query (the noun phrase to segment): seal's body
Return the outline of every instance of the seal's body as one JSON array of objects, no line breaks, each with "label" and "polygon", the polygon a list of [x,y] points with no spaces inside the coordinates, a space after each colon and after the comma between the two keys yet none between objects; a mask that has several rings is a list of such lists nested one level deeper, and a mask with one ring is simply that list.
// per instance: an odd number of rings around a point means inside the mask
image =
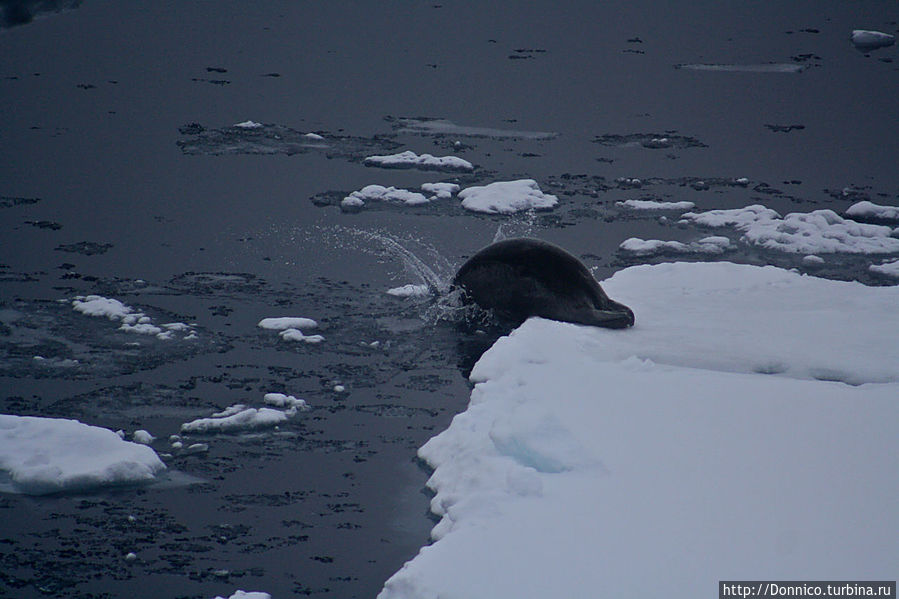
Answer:
[{"label": "seal's body", "polygon": [[465,301],[474,303],[486,310],[492,310],[498,318],[512,322],[516,326],[531,316],[608,328],[625,328],[634,325],[634,313],[627,307],[610,299],[583,263],[571,254],[551,243],[529,238],[518,238],[497,242],[479,251],[462,266],[454,277],[453,285],[462,289]]}]

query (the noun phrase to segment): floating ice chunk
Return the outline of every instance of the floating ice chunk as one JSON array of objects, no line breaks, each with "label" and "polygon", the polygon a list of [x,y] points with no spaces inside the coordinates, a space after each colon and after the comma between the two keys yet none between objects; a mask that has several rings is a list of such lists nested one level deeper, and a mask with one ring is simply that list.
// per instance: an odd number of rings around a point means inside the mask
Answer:
[{"label": "floating ice chunk", "polygon": [[325,139],[323,136],[315,133],[310,132],[303,135],[306,138],[312,140],[320,141]]},{"label": "floating ice chunk", "polygon": [[615,203],[620,206],[636,210],[688,210],[695,207],[695,203],[690,201],[683,201],[673,202],[650,200],[638,200],[628,199],[630,200],[619,201]]},{"label": "floating ice chunk", "polygon": [[419,193],[393,187],[386,187],[379,185],[369,185],[359,190],[353,192],[341,201],[341,205],[345,207],[355,208],[362,207],[366,201],[382,201],[398,203],[409,205],[416,205],[427,204],[430,200],[423,195]]},{"label": "floating ice chunk", "polygon": [[416,168],[424,170],[471,171],[475,168],[471,163],[463,159],[453,156],[436,157],[430,154],[418,155],[411,151],[405,151],[401,153],[390,155],[380,155],[370,156],[364,159],[364,165],[369,166],[375,166],[387,168]]},{"label": "floating ice chunk", "polygon": [[709,236],[694,242],[686,243],[676,241],[646,240],[638,238],[630,238],[621,243],[618,248],[624,251],[639,256],[644,256],[662,253],[705,254],[718,254],[722,253],[731,247],[729,238],[721,236]]},{"label": "floating ice chunk", "polygon": [[680,222],[694,223],[711,227],[732,226],[743,232],[742,241],[770,249],[803,254],[836,253],[883,254],[899,252],[899,233],[887,226],[859,223],[841,217],[831,210],[818,210],[808,213],[790,213],[783,217],[774,211],[757,204],[740,209],[728,210],[715,210],[703,213],[685,213]]},{"label": "floating ice chunk", "polygon": [[741,177],[734,180],[734,184],[745,187],[749,185],[750,181],[747,177]]},{"label": "floating ice chunk", "polygon": [[277,407],[285,408],[293,408],[303,410],[309,409],[306,400],[296,398],[295,396],[278,393],[266,393],[263,399],[264,403]]},{"label": "floating ice chunk", "polygon": [[87,296],[76,296],[71,302],[74,310],[90,316],[99,316],[121,322],[119,330],[140,334],[153,335],[162,340],[168,340],[173,338],[175,332],[184,333],[189,333],[185,338],[196,338],[196,334],[190,326],[183,323],[167,323],[161,327],[154,325],[150,317],[115,299],[94,295]]},{"label": "floating ice chunk", "polygon": [[824,259],[816,255],[807,255],[802,258],[802,263],[807,266],[819,266],[825,263]]},{"label": "floating ice chunk", "polygon": [[239,128],[250,129],[261,128],[265,126],[261,123],[255,122],[251,120],[246,121],[234,124],[233,126]]},{"label": "floating ice chunk", "polygon": [[345,392],[346,388],[342,385],[338,384],[333,387],[333,391],[336,393],[341,393]]},{"label": "floating ice chunk", "polygon": [[141,429],[135,431],[132,435],[133,441],[144,445],[148,445],[152,443],[155,439],[155,437],[145,430]]},{"label": "floating ice chunk", "polygon": [[845,215],[850,217],[869,218],[881,220],[899,220],[899,207],[895,206],[887,206],[875,204],[869,201],[865,200],[852,205],[845,211]]},{"label": "floating ice chunk", "polygon": [[[149,323],[132,324],[124,323],[119,328],[120,330],[133,333],[155,335],[158,337],[163,333],[162,329]],[[162,338],[167,338],[163,336]]]},{"label": "floating ice chunk", "polygon": [[491,183],[485,186],[475,186],[464,189],[458,193],[458,197],[462,199],[462,206],[467,209],[473,211],[494,214],[509,214],[521,211],[534,209],[539,210],[551,209],[558,204],[558,198],[553,195],[543,193],[536,181],[529,179]]},{"label": "floating ice chunk", "polygon": [[0,483],[0,490],[39,495],[50,493],[85,490],[123,484],[152,482],[165,466],[151,447],[126,441],[109,429],[86,425],[76,420],[0,415],[0,468],[10,481]]},{"label": "floating ice chunk", "polygon": [[273,317],[263,319],[257,324],[261,328],[272,330],[301,329],[315,328],[319,325],[315,320],[303,317]]},{"label": "floating ice chunk", "polygon": [[796,63],[770,63],[748,64],[733,64],[697,63],[695,64],[678,64],[674,68],[697,71],[724,72],[770,73],[799,73],[804,70],[804,66]]},{"label": "floating ice chunk", "polygon": [[857,48],[864,49],[874,49],[893,45],[895,42],[895,36],[883,32],[870,30],[853,30],[851,36],[851,41]]},{"label": "floating ice chunk", "polygon": [[[238,590],[227,598],[228,599],[272,599],[271,595],[265,592],[258,591],[254,591],[248,592],[242,590]],[[216,599],[227,599],[222,596],[218,596],[214,598]]]},{"label": "floating ice chunk", "polygon": [[198,419],[182,424],[180,429],[182,433],[220,433],[261,429],[274,427],[285,422],[295,414],[296,409],[282,411],[262,407],[264,408],[246,408],[226,416],[203,418]]},{"label": "floating ice chunk", "polygon": [[211,414],[213,418],[224,418],[238,413],[245,410],[248,407],[244,404],[235,404],[222,411]]},{"label": "floating ice chunk", "polygon": [[451,198],[453,194],[457,193],[460,189],[460,185],[452,183],[441,182],[437,183],[426,183],[421,185],[421,190],[434,196],[428,199],[447,199]]},{"label": "floating ice chunk", "polygon": [[878,265],[873,264],[869,266],[869,271],[879,274],[895,278],[899,278],[899,260],[892,261],[888,261]]},{"label": "floating ice chunk", "polygon": [[282,330],[279,334],[282,339],[289,341],[295,341],[316,344],[322,342],[325,338],[321,335],[305,335],[301,330],[292,328]]},{"label": "floating ice chunk", "polygon": [[427,285],[423,285],[408,284],[403,286],[389,289],[386,292],[387,294],[398,297],[422,297],[430,294],[430,287]]},{"label": "floating ice chunk", "polygon": [[89,295],[87,296],[77,296],[72,301],[73,309],[84,314],[91,316],[103,316],[113,320],[122,320],[132,314],[133,309],[117,300],[96,295]]}]

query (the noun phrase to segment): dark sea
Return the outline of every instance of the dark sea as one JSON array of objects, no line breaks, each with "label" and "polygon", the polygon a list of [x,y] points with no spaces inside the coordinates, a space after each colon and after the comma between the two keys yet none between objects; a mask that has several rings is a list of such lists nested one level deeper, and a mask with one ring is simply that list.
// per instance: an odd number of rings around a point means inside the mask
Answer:
[{"label": "dark sea", "polygon": [[[169,470],[159,484],[44,496],[0,493],[0,597],[213,598],[239,589],[265,591],[277,599],[298,596],[375,598],[387,578],[429,541],[428,470],[416,461],[416,450],[466,407],[471,389],[466,374],[496,336],[458,327],[440,292],[467,257],[496,239],[527,234],[559,244],[583,260],[600,280],[633,263],[709,259],[709,255],[626,255],[618,246],[629,237],[690,242],[708,235],[730,235],[735,246],[712,259],[795,268],[818,276],[889,284],[867,270],[872,257],[847,255],[812,265],[797,255],[738,243],[740,235],[678,223],[677,214],[627,210],[622,200],[692,201],[698,211],[762,204],[781,213],[828,208],[840,213],[859,200],[895,205],[899,196],[898,61],[897,48],[857,49],[848,40],[854,28],[897,33],[899,4],[873,1],[717,2],[360,2],[133,2],[88,0],[63,2],[1,2],[0,57],[0,414],[69,418],[126,433],[147,429]],[[423,183],[452,182],[462,187],[531,178],[560,201],[554,209],[494,216],[465,210],[456,197],[416,205],[371,201],[355,211],[340,206],[342,198],[372,183],[417,191]],[[302,397],[310,407],[276,429],[181,435],[181,424],[241,404],[259,407],[266,392]],[[157,322],[189,322],[197,337],[163,340],[119,330],[117,323],[73,311],[71,299],[88,294],[117,299]],[[406,151],[464,158],[475,166],[471,172],[366,167],[365,157]],[[322,343],[291,342],[256,324],[266,317],[314,318]],[[385,293],[406,284],[429,285],[433,293],[409,298]]]}]

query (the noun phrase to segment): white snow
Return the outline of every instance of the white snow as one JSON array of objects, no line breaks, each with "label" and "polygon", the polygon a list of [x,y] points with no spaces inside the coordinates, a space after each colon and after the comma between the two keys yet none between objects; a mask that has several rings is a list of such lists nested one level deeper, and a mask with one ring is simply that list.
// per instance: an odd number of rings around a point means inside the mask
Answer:
[{"label": "white snow", "polygon": [[282,338],[288,341],[298,341],[315,344],[324,341],[323,335],[306,335],[301,329],[317,328],[318,322],[310,318],[298,317],[273,317],[263,319],[258,323],[258,327],[270,330],[277,330]]},{"label": "white snow", "polygon": [[341,201],[342,207],[357,208],[364,206],[366,201],[383,201],[403,204],[408,205],[416,205],[427,204],[430,200],[423,195],[419,193],[393,187],[386,187],[379,185],[369,185],[359,190],[353,192]]},{"label": "white snow", "polygon": [[420,284],[419,285],[413,284],[408,284],[406,285],[386,290],[387,294],[398,297],[420,297],[430,295],[430,289],[428,285]]},{"label": "white snow", "polygon": [[709,236],[690,243],[685,243],[676,241],[646,240],[638,238],[630,238],[619,244],[619,249],[637,256],[645,256],[664,253],[701,254],[721,254],[732,246],[728,237],[718,236]]},{"label": "white snow", "polygon": [[419,155],[411,151],[405,151],[401,153],[390,155],[378,155],[366,157],[363,162],[367,166],[376,166],[388,168],[417,168],[425,170],[471,171],[475,168],[469,161],[453,156],[436,157],[430,154]]},{"label": "white snow", "polygon": [[251,120],[248,120],[243,122],[237,123],[233,125],[234,127],[248,129],[252,129],[264,127],[262,123],[255,122]]},{"label": "white snow", "polygon": [[86,296],[76,296],[71,302],[74,310],[89,316],[105,317],[112,321],[120,321],[119,330],[141,334],[152,335],[161,340],[169,340],[173,338],[175,333],[188,333],[181,338],[188,340],[197,338],[197,334],[189,324],[177,322],[155,325],[150,317],[140,312],[116,299],[103,297],[98,295],[90,295]]},{"label": "white snow", "polygon": [[291,408],[303,410],[308,409],[308,405],[306,401],[302,399],[299,399],[294,396],[281,393],[266,393],[263,399],[264,403],[277,407],[285,408]]},{"label": "white snow", "polygon": [[883,220],[899,220],[899,207],[895,206],[887,206],[875,204],[869,201],[865,200],[852,205],[844,213],[850,217],[875,218]]},{"label": "white snow", "polygon": [[432,532],[434,541],[386,582],[379,599],[602,597],[701,597],[720,580],[893,580],[899,550],[897,496],[899,396],[899,287],[873,287],[800,275],[783,269],[719,263],[678,263],[627,268],[602,284],[610,296],[635,310],[636,326],[627,330],[608,330],[532,318],[485,353],[471,372],[475,386],[468,409],[418,452],[434,470],[427,486],[435,493],[430,508],[441,519]]},{"label": "white snow", "polygon": [[495,214],[509,214],[521,211],[535,209],[550,209],[557,205],[559,199],[553,195],[543,193],[535,180],[529,179],[510,181],[496,182],[483,186],[476,186],[467,188],[459,192],[458,196],[462,201],[462,207],[472,211]]},{"label": "white snow", "polygon": [[[272,599],[271,595],[265,592],[257,591],[253,591],[249,592],[241,590],[237,590],[234,594],[230,595],[227,599]],[[225,599],[224,597],[218,596],[214,599]]]},{"label": "white snow", "polygon": [[319,325],[315,320],[303,317],[272,317],[259,320],[258,327],[266,329],[273,330],[302,329],[315,328]]},{"label": "white snow", "polygon": [[899,260],[895,260],[893,261],[888,261],[878,265],[874,264],[869,266],[869,271],[895,278],[899,278]]},{"label": "white snow", "polygon": [[432,195],[432,197],[428,200],[441,199],[448,199],[452,197],[452,195],[458,192],[460,188],[458,184],[443,182],[439,182],[437,183],[426,183],[421,185],[421,190]]},{"label": "white snow", "polygon": [[692,223],[712,227],[732,226],[743,233],[741,241],[769,249],[802,254],[839,253],[882,254],[899,252],[899,229],[895,230],[887,226],[860,223],[841,217],[830,209],[817,210],[809,213],[791,213],[781,217],[777,212],[760,205],[753,205],[740,209],[716,210],[700,213],[684,213],[680,223]]},{"label": "white snow", "polygon": [[852,43],[857,47],[865,49],[873,49],[893,45],[895,42],[895,36],[880,31],[864,30],[853,30],[851,36]]},{"label": "white snow", "polygon": [[147,431],[142,429],[138,429],[132,434],[132,438],[135,443],[146,445],[150,445],[155,439],[155,437]]},{"label": "white snow", "polygon": [[689,210],[695,207],[695,203],[690,201],[682,201],[674,202],[651,200],[640,200],[628,199],[630,200],[619,201],[615,203],[620,206],[636,210]]},{"label": "white snow", "polygon": [[152,482],[158,473],[166,468],[153,449],[144,445],[125,441],[112,430],[84,424],[76,420],[8,415],[0,415],[0,490],[36,495],[70,491],[82,491],[123,484]]}]

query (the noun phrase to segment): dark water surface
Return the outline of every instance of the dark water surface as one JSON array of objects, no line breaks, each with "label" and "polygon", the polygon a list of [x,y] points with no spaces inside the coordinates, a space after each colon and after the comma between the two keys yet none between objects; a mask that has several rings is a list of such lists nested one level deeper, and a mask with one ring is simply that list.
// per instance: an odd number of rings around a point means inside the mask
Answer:
[{"label": "dark water surface", "polygon": [[[0,597],[211,597],[241,588],[289,596],[370,597],[429,537],[427,473],[414,462],[415,450],[468,404],[467,370],[488,342],[435,319],[431,301],[390,297],[386,289],[424,280],[391,240],[417,256],[440,280],[497,234],[531,234],[560,244],[584,259],[600,279],[639,260],[616,251],[627,237],[690,241],[711,233],[615,206],[621,199],[691,200],[701,210],[764,204],[783,213],[828,208],[841,212],[860,198],[895,206],[899,192],[896,47],[861,53],[848,42],[852,28],[896,32],[899,7],[887,2],[654,3],[298,2],[125,3],[88,0],[0,33],[0,413],[76,418],[115,430],[148,429],[170,469],[201,479],[199,483],[48,497],[0,494]],[[561,201],[553,211],[504,217],[467,213],[455,198],[414,207],[369,202],[358,214],[340,211],[340,198],[372,183],[416,190],[423,182],[450,181],[469,185],[531,177]],[[258,406],[267,391],[304,397],[312,408],[276,431],[190,437],[210,448],[196,453],[173,450],[168,439],[182,424],[240,402]],[[157,341],[117,331],[115,323],[82,315],[60,301],[87,294],[116,298],[160,321],[194,322],[198,340]],[[463,157],[477,166],[466,174],[368,168],[364,156],[406,151]],[[318,345],[286,342],[255,324],[272,315],[316,318],[325,341]],[[883,284],[866,273],[869,257],[841,257],[814,272]],[[802,268],[799,256],[743,248],[724,259]],[[265,125],[257,130],[232,127],[248,119]]]}]

